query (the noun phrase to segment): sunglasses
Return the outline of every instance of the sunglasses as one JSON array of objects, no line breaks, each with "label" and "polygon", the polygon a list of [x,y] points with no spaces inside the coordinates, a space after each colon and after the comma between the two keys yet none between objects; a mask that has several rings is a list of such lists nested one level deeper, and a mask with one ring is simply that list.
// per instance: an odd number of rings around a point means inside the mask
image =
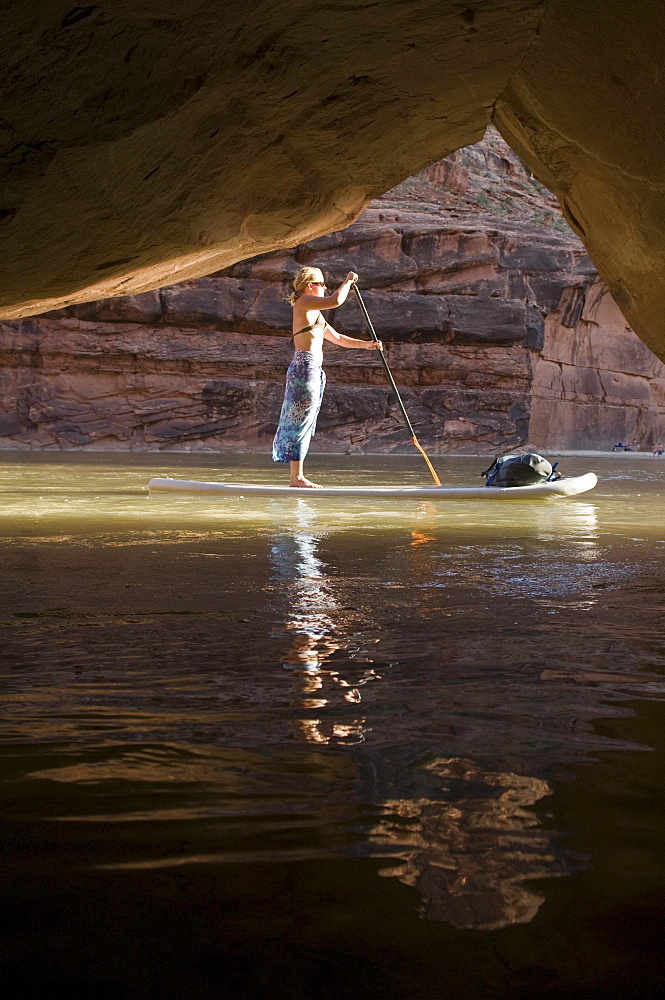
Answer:
[{"label": "sunglasses", "polygon": [[313,286],[327,287],[325,282],[310,282],[310,284],[315,285]]}]

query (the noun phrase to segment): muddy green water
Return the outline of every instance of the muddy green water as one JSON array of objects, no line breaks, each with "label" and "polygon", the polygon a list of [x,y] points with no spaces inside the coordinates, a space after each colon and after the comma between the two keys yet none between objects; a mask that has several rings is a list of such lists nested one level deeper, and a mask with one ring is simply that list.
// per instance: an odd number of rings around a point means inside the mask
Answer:
[{"label": "muddy green water", "polygon": [[[598,472],[599,488],[583,497],[532,504],[331,501],[148,496],[143,489],[152,474],[269,483],[281,474],[263,458],[168,456],[5,456],[0,459],[2,546],[0,782],[1,806],[0,936],[3,996],[108,1000],[431,998],[661,998],[665,985],[661,936],[665,921],[664,748],[665,461],[640,458],[564,459],[565,473]],[[418,458],[313,458],[308,471],[329,484],[427,482]],[[439,461],[448,483],[478,483],[483,459]]]}]

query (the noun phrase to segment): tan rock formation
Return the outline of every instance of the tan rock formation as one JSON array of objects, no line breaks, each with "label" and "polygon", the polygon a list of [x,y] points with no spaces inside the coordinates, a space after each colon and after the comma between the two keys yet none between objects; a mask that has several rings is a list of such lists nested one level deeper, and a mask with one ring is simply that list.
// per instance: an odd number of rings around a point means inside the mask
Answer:
[{"label": "tan rock formation", "polygon": [[203,274],[262,251],[295,244],[348,224],[371,198],[417,170],[483,135],[495,98],[506,86],[536,30],[542,0],[491,0],[472,10],[467,3],[434,4],[420,0],[383,0],[382,5],[343,4],[333,13],[303,1],[211,4],[195,0],[162,0],[154,9],[123,0],[78,7],[27,0],[2,18],[3,96],[2,280],[0,302],[4,317],[34,314],[60,304],[140,291]]},{"label": "tan rock formation", "polygon": [[618,0],[485,0],[469,7],[467,1],[385,0],[380,4],[343,4],[333,13],[298,0],[217,6],[197,0],[162,0],[154,9],[125,0],[109,0],[83,7],[26,0],[6,10],[0,28],[3,54],[3,118],[0,124],[0,260],[0,307],[5,317],[34,314],[55,306],[145,290],[212,271],[265,250],[289,247],[348,224],[371,198],[448,153],[478,139],[496,108],[497,125],[545,183],[555,191],[629,320],[654,350],[665,352],[660,319],[663,309],[663,80],[661,70],[664,30],[659,4],[628,5]]},{"label": "tan rock formation", "polygon": [[599,0],[556,0],[547,4],[536,35],[504,93],[497,100],[494,119],[502,134],[545,185],[559,196],[567,220],[586,245],[595,264],[628,321],[654,352],[665,359],[665,339],[662,319],[665,309],[662,260],[665,255],[665,82],[662,71],[665,31],[662,5],[651,3],[629,4]]},{"label": "tan rock formation", "polygon": [[[238,264],[217,275],[138,295],[73,306],[45,317],[0,323],[0,444],[5,447],[97,449],[268,450],[277,421],[290,349],[289,279],[303,263],[317,262],[334,278],[359,269],[367,303],[421,440],[433,452],[495,452],[529,442],[542,448],[607,448],[622,439],[647,445],[665,438],[665,368],[631,332],[573,233],[565,225],[551,196],[540,188],[497,134],[490,131],[484,140],[402,184],[371,206],[359,221],[342,232],[287,250]],[[325,356],[329,382],[313,450],[340,452],[411,450],[379,361],[373,355],[330,348]],[[352,299],[332,320],[343,331],[363,336],[360,312]]]}]

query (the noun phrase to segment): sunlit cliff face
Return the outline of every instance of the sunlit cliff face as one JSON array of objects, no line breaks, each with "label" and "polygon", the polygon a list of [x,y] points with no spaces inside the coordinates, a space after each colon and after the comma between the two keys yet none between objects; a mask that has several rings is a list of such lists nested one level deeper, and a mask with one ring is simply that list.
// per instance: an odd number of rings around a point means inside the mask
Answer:
[{"label": "sunlit cliff face", "polygon": [[164,0],[152,8],[121,0],[80,7],[27,0],[2,14],[3,116],[0,126],[0,316],[32,315],[65,304],[144,290],[205,274],[260,252],[296,244],[347,225],[371,198],[453,150],[478,140],[491,119],[555,194],[633,327],[654,350],[665,353],[660,321],[663,309],[663,96],[660,66],[664,30],[658,5],[633,6],[614,0],[581,4],[568,0],[486,0],[478,3],[395,0],[342,7],[336,16],[303,0],[225,5],[223,18],[216,6],[196,0]]}]

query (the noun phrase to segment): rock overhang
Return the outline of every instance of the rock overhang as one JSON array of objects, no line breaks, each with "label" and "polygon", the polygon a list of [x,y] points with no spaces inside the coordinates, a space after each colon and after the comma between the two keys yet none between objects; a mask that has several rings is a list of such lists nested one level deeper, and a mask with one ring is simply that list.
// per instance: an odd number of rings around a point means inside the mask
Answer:
[{"label": "rock overhang", "polygon": [[659,68],[665,37],[658,4],[626,5],[615,0],[485,0],[476,4],[422,0],[341,3],[332,11],[299,1],[212,4],[196,0],[161,0],[148,4],[110,0],[83,7],[27,0],[6,10],[1,30],[5,59],[0,192],[0,316],[30,315],[75,302],[138,292],[205,274],[264,251],[291,246],[349,224],[372,197],[457,148],[478,140],[491,118],[539,178],[553,190],[636,332],[663,357],[665,348],[660,322],[663,303],[664,198],[662,117],[665,93]]}]

